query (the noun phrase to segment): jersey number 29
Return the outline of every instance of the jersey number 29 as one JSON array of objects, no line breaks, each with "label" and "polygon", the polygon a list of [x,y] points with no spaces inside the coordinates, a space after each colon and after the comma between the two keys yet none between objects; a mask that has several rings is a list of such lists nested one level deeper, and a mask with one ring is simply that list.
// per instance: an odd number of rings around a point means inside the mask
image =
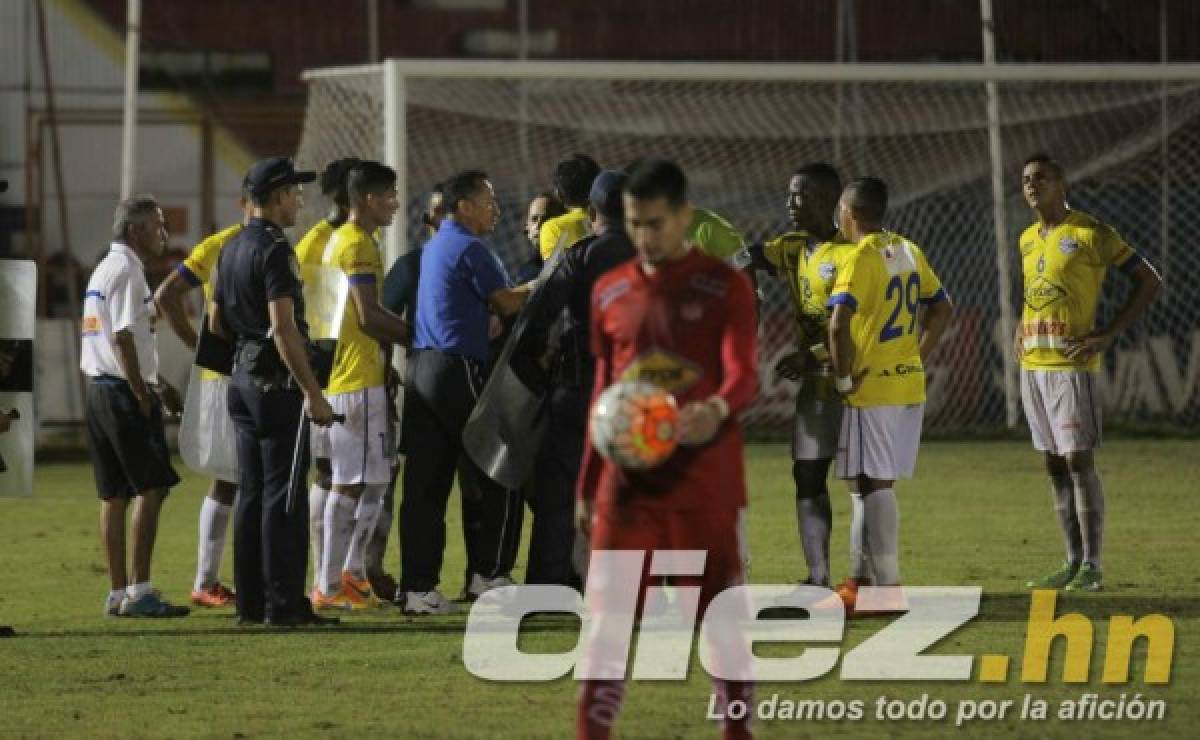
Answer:
[{"label": "jersey number 29", "polygon": [[[919,308],[920,286],[920,279],[918,273],[912,272],[907,274],[906,280],[900,275],[893,276],[886,287],[885,301],[895,301],[894,307],[880,333],[880,342],[887,342],[906,334],[912,334],[915,330],[917,313]],[[908,317],[908,324],[906,330],[896,325],[903,309],[907,309]]]}]

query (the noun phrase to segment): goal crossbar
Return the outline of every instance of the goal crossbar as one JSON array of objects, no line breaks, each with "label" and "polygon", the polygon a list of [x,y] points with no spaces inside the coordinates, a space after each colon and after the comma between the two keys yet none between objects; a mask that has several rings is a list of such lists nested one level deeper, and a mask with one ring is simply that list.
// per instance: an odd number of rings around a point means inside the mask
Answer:
[{"label": "goal crossbar", "polygon": [[1026,63],[925,63],[909,64],[875,63],[834,64],[828,63],[768,63],[543,61],[390,59],[377,65],[309,69],[302,74],[304,80],[356,75],[389,67],[404,77],[606,80],[611,79],[651,79],[685,81],[742,80],[828,82],[1034,82],[1175,82],[1200,80],[1200,63],[1062,64]]}]

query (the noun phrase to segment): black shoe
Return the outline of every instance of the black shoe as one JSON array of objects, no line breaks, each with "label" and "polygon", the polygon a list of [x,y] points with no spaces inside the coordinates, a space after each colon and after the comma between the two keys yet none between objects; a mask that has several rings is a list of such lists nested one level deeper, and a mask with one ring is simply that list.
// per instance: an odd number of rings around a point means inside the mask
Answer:
[{"label": "black shoe", "polygon": [[340,617],[326,617],[310,611],[297,614],[290,614],[278,616],[267,616],[263,623],[269,627],[314,627],[331,626],[340,624]]},{"label": "black shoe", "polygon": [[248,617],[238,616],[236,623],[239,626],[260,626],[264,624],[264,617]]}]

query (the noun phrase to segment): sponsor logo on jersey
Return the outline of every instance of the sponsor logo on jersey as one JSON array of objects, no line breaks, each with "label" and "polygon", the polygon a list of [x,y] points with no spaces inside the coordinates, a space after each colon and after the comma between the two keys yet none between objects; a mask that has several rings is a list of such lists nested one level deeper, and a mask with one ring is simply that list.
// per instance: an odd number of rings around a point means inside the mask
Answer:
[{"label": "sponsor logo on jersey", "polygon": [[818,268],[818,273],[823,280],[828,282],[834,279],[836,272],[834,264],[830,262],[822,262]]},{"label": "sponsor logo on jersey", "polygon": [[704,274],[698,274],[691,277],[690,286],[704,293],[720,298],[726,297],[727,289],[725,281],[720,277],[714,275]]},{"label": "sponsor logo on jersey", "polygon": [[94,336],[100,333],[102,329],[100,321],[97,316],[89,315],[83,316],[82,327],[82,334],[85,336]]},{"label": "sponsor logo on jersey", "polygon": [[1063,299],[1067,294],[1065,290],[1040,276],[1027,286],[1024,292],[1024,301],[1032,310],[1041,310]]},{"label": "sponsor logo on jersey", "polygon": [[628,279],[623,278],[612,283],[596,296],[596,304],[600,310],[606,309],[614,300],[628,292],[630,289],[630,283]]},{"label": "sponsor logo on jersey", "polygon": [[1058,246],[1061,252],[1065,255],[1070,255],[1077,251],[1080,247],[1079,242],[1069,237],[1064,237],[1060,239]]},{"label": "sponsor logo on jersey", "polygon": [[658,348],[653,348],[635,359],[621,374],[621,379],[626,381],[640,380],[652,383],[672,393],[679,394],[691,388],[701,377],[702,371],[696,364],[685,358]]},{"label": "sponsor logo on jersey", "polygon": [[903,363],[899,363],[892,368],[885,368],[877,375],[880,377],[901,377],[913,374],[923,374],[924,370],[923,366]]}]

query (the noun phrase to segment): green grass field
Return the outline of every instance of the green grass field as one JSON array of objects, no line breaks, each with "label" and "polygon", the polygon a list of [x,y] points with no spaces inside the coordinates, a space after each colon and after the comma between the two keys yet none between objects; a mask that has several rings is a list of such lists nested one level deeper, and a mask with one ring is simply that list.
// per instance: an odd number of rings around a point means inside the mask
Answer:
[{"label": "green grass field", "polygon": [[[468,674],[461,661],[463,616],[411,620],[391,611],[349,618],[338,630],[276,632],[235,627],[231,610],[206,611],[178,621],[107,619],[99,616],[107,584],[97,532],[98,508],[87,463],[43,464],[32,500],[0,500],[0,622],[14,625],[20,636],[0,642],[0,736],[110,736],[567,737],[573,733],[575,684],[568,678],[545,684],[485,682]],[[818,681],[758,686],[758,698],[867,700],[867,717],[861,721],[755,722],[760,736],[889,737],[931,733],[982,736],[1142,737],[1193,736],[1200,717],[1200,665],[1195,646],[1200,620],[1200,547],[1194,496],[1200,488],[1200,443],[1193,440],[1112,441],[1098,457],[1107,492],[1106,593],[1060,596],[1058,610],[1082,612],[1096,622],[1091,679],[1086,685],[1062,683],[1062,648],[1056,648],[1048,684],[1022,684],[1019,678],[1029,598],[1019,585],[1061,559],[1059,537],[1038,460],[1026,442],[929,443],[922,449],[918,477],[900,486],[903,572],[905,585],[981,585],[985,591],[980,616],[933,648],[945,654],[1005,654],[1013,657],[1008,683],[950,682],[869,683],[841,681],[836,670]],[[753,583],[788,583],[805,575],[795,529],[787,448],[767,444],[748,448]],[[1168,700],[1166,720],[1083,722],[998,720],[954,727],[955,703],[961,699],[1016,699],[1028,692],[1054,703],[1088,692]],[[695,660],[689,682],[633,683],[617,728],[623,737],[717,737],[717,727],[705,719],[710,683]],[[1100,680],[1109,616],[1166,613],[1176,626],[1171,683],[1160,687],[1142,682],[1143,650],[1136,649],[1130,683],[1106,686]],[[194,570],[196,514],[206,482],[189,473],[164,507],[153,580],[173,600],[185,601]],[[881,696],[911,699],[925,694],[948,702],[950,718],[939,721],[874,720],[874,700]],[[575,643],[577,622],[548,616],[522,643],[527,650],[565,650]],[[841,484],[834,483],[834,579],[844,576],[847,502]],[[451,519],[443,591],[457,593],[463,561],[457,518]],[[880,617],[850,622],[844,644],[846,650],[889,623]],[[394,539],[389,569],[399,569]],[[222,569],[231,583],[229,554]]]}]

